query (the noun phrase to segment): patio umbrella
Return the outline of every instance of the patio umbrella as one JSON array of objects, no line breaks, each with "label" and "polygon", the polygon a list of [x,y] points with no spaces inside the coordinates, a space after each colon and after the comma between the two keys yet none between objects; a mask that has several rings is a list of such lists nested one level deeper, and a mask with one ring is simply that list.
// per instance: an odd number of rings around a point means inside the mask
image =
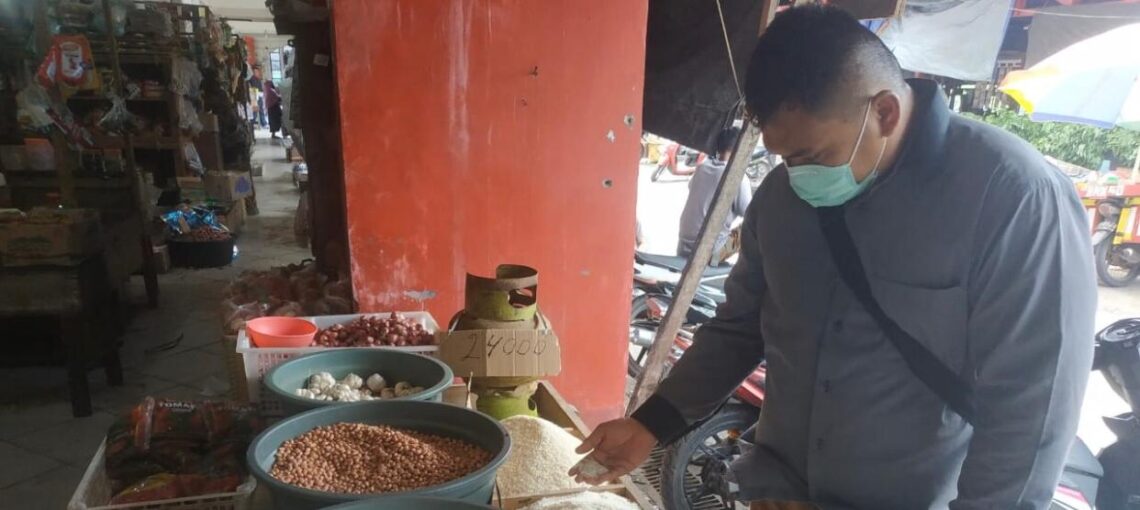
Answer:
[{"label": "patio umbrella", "polygon": [[1080,123],[1105,128],[1117,126],[1140,130],[1140,85],[1137,80],[1140,73],[1140,23],[1119,27],[1073,44],[1028,69],[1009,73],[998,88],[1012,97],[1036,121],[1054,121]]}]

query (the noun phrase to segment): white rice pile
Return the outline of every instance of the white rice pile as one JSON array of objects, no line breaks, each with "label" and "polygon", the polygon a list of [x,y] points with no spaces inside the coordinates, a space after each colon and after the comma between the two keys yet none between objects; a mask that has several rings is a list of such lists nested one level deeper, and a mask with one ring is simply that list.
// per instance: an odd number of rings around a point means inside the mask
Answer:
[{"label": "white rice pile", "polygon": [[639,510],[637,505],[622,497],[610,492],[593,492],[587,491],[574,494],[545,498],[523,508],[523,510]]},{"label": "white rice pile", "polygon": [[509,431],[512,443],[511,450],[506,461],[498,472],[497,479],[503,497],[508,498],[586,487],[587,485],[577,483],[566,472],[583,457],[573,451],[582,443],[578,438],[560,427],[546,420],[525,416],[514,416],[501,422]]}]

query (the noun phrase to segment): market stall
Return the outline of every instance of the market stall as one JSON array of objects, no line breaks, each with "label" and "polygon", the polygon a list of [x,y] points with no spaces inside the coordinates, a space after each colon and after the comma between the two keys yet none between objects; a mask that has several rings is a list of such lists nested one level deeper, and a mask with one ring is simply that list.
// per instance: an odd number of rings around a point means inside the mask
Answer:
[{"label": "market stall", "polygon": [[[141,274],[150,306],[158,306],[158,273],[173,264],[189,267],[216,267],[232,262],[235,239],[248,212],[257,211],[248,158],[253,137],[237,115],[243,92],[244,46],[207,7],[164,2],[59,0],[18,4],[0,13],[1,78],[5,85],[0,118],[0,267],[3,295],[0,299],[0,317],[9,322],[40,318],[63,326],[43,328],[51,342],[25,342],[4,364],[61,364],[69,370],[74,415],[91,414],[85,375],[90,368],[106,366],[111,383],[121,382],[117,359],[118,337],[126,327],[129,278]],[[43,281],[60,282],[54,288]]]},{"label": "market stall", "polygon": [[468,275],[467,304],[443,326],[428,312],[349,313],[348,282],[327,278],[310,263],[246,273],[230,284],[222,310],[231,333],[233,393],[228,400],[180,401],[149,397],[123,411],[92,460],[72,499],[70,508],[97,509],[109,504],[140,505],[157,509],[209,504],[211,508],[316,509],[351,503],[363,508],[414,508],[409,496],[436,496],[426,508],[560,509],[565,508],[620,509],[649,508],[648,499],[628,478],[597,488],[578,483],[566,473],[584,458],[575,451],[590,429],[547,379],[561,371],[559,341],[551,323],[539,311],[537,271],[523,266],[501,266],[493,277]]}]

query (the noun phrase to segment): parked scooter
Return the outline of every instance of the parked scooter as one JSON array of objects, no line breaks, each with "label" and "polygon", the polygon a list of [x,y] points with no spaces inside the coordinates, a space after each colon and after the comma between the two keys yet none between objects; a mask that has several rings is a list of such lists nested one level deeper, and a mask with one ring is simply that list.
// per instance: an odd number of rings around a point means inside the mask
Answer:
[{"label": "parked scooter", "polygon": [[1114,197],[1101,200],[1096,203],[1096,224],[1092,240],[1098,278],[1104,286],[1119,287],[1128,285],[1140,275],[1140,201],[1140,197]]},{"label": "parked scooter", "polygon": [[[1060,482],[1054,494],[1051,510],[1140,510],[1140,374],[1140,319],[1128,319],[1114,323],[1097,334],[1093,370],[1100,370],[1115,391],[1130,404],[1131,412],[1113,417],[1104,417],[1105,422],[1118,439],[1096,456],[1079,438],[1073,444]],[[725,477],[729,465],[748,448],[764,398],[765,368],[762,363],[717,412],[668,448],[661,464],[661,494],[665,508],[680,510],[715,507],[733,509],[738,501],[734,486]],[[683,331],[675,341],[670,356],[670,365],[676,362],[692,342],[692,335]]]},{"label": "parked scooter", "polygon": [[1140,510],[1140,319],[1133,318],[1116,322],[1097,334],[1093,369],[1101,372],[1115,392],[1129,404],[1131,412],[1113,417],[1104,417],[1104,421],[1117,438],[1116,442],[1108,446],[1097,456],[1079,439],[1074,443],[1060,483],[1054,494],[1053,509],[1071,510]]},{"label": "parked scooter", "polygon": [[[686,262],[684,257],[651,254],[635,251],[633,297],[631,305],[629,354],[627,371],[630,376],[635,378],[640,374],[657,329],[666,312],[673,301],[673,296],[682,270]],[[718,305],[724,301],[724,282],[732,266],[714,266],[706,268],[697,291],[687,313],[681,330],[691,333],[695,328],[711,319]]]}]

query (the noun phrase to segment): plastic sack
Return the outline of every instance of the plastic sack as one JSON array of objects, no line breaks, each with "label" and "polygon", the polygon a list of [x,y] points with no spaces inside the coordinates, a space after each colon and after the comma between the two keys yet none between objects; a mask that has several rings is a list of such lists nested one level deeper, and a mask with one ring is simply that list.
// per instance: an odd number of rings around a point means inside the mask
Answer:
[{"label": "plastic sack", "polygon": [[197,65],[191,60],[185,58],[175,59],[172,68],[172,79],[170,85],[170,89],[176,93],[183,96],[198,97],[203,77]]},{"label": "plastic sack", "polygon": [[294,223],[293,228],[296,242],[299,247],[306,248],[309,246],[310,222],[310,204],[307,190],[301,192],[297,208],[295,212]]},{"label": "plastic sack", "polygon": [[[133,4],[127,0],[105,0],[110,4],[111,18],[114,33],[117,37],[124,35],[127,21],[127,14]],[[103,34],[107,33],[106,19],[100,10],[93,18],[92,27],[97,33]]]},{"label": "plastic sack", "polygon": [[111,108],[97,121],[97,126],[104,131],[115,133],[125,133],[130,131],[138,124],[136,116],[127,109],[125,101],[123,98],[114,95],[110,97],[111,103]]},{"label": "plastic sack", "polygon": [[168,39],[174,36],[173,24],[168,13],[154,8],[148,8],[146,9],[134,9],[127,12],[127,31],[152,35],[162,38]]},{"label": "plastic sack", "polygon": [[260,317],[265,316],[269,308],[268,304],[255,301],[239,305],[234,304],[233,300],[224,300],[222,303],[223,326],[227,334],[234,335],[243,328],[248,320]]},{"label": "plastic sack", "polygon": [[31,131],[42,131],[53,124],[52,118],[48,113],[51,103],[49,96],[42,86],[37,83],[31,83],[16,94],[17,110],[17,116],[21,124]]},{"label": "plastic sack", "polygon": [[203,131],[204,127],[200,119],[197,111],[192,102],[184,97],[182,97],[178,104],[179,114],[180,119],[179,124],[180,128],[189,132],[193,138]]},{"label": "plastic sack", "polygon": [[183,150],[184,159],[188,167],[200,176],[204,175],[206,170],[195,145],[191,142],[187,141],[183,143],[182,151]]}]

